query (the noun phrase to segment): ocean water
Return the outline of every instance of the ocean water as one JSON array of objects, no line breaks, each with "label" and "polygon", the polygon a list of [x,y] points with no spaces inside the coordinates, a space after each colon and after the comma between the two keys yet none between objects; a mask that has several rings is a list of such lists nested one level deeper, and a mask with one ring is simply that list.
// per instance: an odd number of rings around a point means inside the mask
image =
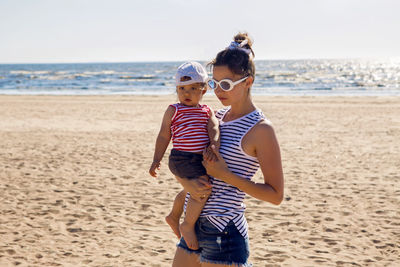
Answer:
[{"label": "ocean water", "polygon": [[[175,92],[174,77],[176,69],[182,62],[136,62],[134,63],[90,63],[68,64],[0,64],[0,94],[13,95],[103,95],[121,94],[138,95],[152,95],[171,94]],[[378,59],[374,60],[352,59],[310,60],[269,60],[255,61],[256,67],[256,76],[252,91],[252,95],[391,95],[400,96],[400,59]]]}]

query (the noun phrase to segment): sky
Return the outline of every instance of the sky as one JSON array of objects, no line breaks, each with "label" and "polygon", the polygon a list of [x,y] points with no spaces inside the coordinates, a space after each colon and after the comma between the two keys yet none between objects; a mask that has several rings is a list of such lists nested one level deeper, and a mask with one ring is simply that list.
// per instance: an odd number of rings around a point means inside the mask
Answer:
[{"label": "sky", "polygon": [[0,0],[0,63],[58,63],[81,62],[116,62],[209,60],[228,45],[237,32],[248,32],[254,41],[253,48],[257,59],[357,58],[377,58],[400,57],[400,1],[395,0],[201,0],[64,0]]}]

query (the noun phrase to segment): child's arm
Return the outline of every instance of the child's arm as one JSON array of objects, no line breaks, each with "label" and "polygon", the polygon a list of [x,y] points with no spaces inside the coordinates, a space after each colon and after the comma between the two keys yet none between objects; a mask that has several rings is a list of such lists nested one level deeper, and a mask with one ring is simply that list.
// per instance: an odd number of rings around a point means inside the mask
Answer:
[{"label": "child's arm", "polygon": [[210,108],[210,117],[208,123],[208,133],[210,140],[210,145],[215,145],[218,149],[219,147],[220,138],[219,131],[219,124],[218,120],[215,115],[213,111]]},{"label": "child's arm", "polygon": [[217,150],[219,150],[220,142],[219,122],[214,113],[210,108],[210,117],[208,123],[208,133],[210,140],[210,144],[208,148],[206,150],[206,154],[205,159],[210,161],[214,161],[217,159],[215,155],[212,151],[211,146],[214,145]]},{"label": "child's arm", "polygon": [[157,178],[157,174],[156,169],[160,169],[160,163],[166,150],[171,139],[171,130],[170,130],[172,118],[175,112],[175,108],[173,106],[169,106],[166,111],[164,115],[162,123],[156,142],[154,154],[153,159],[153,161],[149,170],[150,175]]}]

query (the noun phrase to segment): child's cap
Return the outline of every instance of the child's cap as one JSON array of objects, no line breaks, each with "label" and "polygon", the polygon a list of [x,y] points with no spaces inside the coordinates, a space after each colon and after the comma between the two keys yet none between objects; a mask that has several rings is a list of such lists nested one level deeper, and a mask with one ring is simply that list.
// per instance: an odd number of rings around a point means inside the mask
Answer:
[{"label": "child's cap", "polygon": [[175,77],[176,81],[176,86],[187,85],[195,83],[206,83],[208,78],[208,74],[204,68],[200,63],[196,62],[186,62],[179,66],[176,73]]}]

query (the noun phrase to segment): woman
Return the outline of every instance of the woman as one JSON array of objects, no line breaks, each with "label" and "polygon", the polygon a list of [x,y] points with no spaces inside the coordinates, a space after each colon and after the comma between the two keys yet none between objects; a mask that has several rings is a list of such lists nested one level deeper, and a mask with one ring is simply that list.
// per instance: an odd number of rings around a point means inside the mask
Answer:
[{"label": "woman", "polygon": [[[278,205],[282,202],[284,185],[279,146],[273,128],[260,110],[253,104],[250,93],[255,76],[255,68],[253,60],[254,53],[251,47],[252,43],[247,34],[237,34],[228,48],[218,53],[215,59],[211,62],[213,77],[208,83],[209,87],[214,89],[216,95],[223,105],[231,107],[216,112],[216,116],[219,120],[221,141],[219,150],[213,147],[204,152],[204,159],[203,164],[211,178],[211,194],[196,224],[196,234],[198,241],[199,249],[195,250],[188,248],[184,239],[180,239],[173,263],[173,267],[186,267],[249,266],[248,226],[244,216],[245,206],[243,202],[245,194]],[[178,179],[187,191],[194,197],[200,197],[209,193],[210,185],[203,181],[192,181],[185,179]],[[254,183],[251,179],[260,166],[264,179],[264,183]],[[213,152],[217,155],[218,161],[207,160]]]}]

